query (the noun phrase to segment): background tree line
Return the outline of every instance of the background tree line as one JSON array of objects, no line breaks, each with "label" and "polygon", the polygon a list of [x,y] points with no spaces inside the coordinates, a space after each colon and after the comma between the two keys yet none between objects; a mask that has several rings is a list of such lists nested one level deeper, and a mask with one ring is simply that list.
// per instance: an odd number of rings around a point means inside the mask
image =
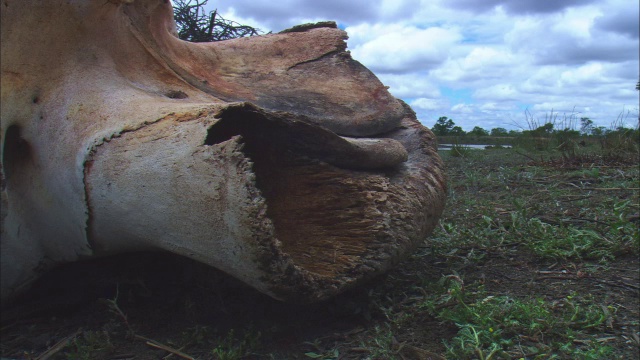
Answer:
[{"label": "background tree line", "polygon": [[[507,130],[501,127],[497,127],[490,130],[486,130],[476,125],[470,132],[465,132],[460,126],[456,126],[453,120],[445,116],[440,117],[431,128],[435,135],[439,137],[472,137],[476,138],[483,137],[519,137],[523,136],[544,138],[559,135],[566,137],[592,136],[599,137],[615,134],[625,134],[640,143],[640,118],[639,116],[634,130],[625,126],[626,121],[630,116],[630,111],[626,114],[622,113],[612,122],[610,127],[600,126],[595,126],[594,121],[587,117],[581,117],[576,121],[577,117],[572,114],[561,119],[553,111],[545,116],[545,121],[541,123],[527,111],[525,113],[529,130]],[[635,86],[636,91],[640,91],[640,79]]]},{"label": "background tree line", "polygon": [[579,120],[579,126],[573,121],[568,122],[562,121],[558,123],[554,122],[546,122],[539,126],[534,122],[529,122],[530,130],[508,130],[502,127],[498,127],[487,130],[479,126],[475,126],[471,131],[466,132],[451,119],[445,116],[438,119],[431,129],[436,136],[459,137],[471,136],[474,137],[515,137],[522,136],[547,137],[559,133],[565,133],[569,135],[580,136],[599,136],[614,132],[627,131],[634,131],[634,129],[625,127],[619,119],[613,123],[611,127],[599,126],[595,126],[593,120],[587,117],[581,117]]}]

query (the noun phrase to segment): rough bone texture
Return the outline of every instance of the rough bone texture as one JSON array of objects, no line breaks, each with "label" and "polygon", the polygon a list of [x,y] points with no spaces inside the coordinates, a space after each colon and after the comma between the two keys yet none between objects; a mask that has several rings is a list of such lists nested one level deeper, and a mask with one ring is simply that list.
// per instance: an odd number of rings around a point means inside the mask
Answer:
[{"label": "rough bone texture", "polygon": [[346,53],[346,34],[331,23],[302,26],[282,33],[206,44],[187,43],[175,38],[171,4],[164,0],[105,1],[71,0],[6,0],[1,4],[2,98],[2,191],[1,286],[3,303],[14,298],[40,275],[58,264],[131,251],[164,250],[217,267],[271,296],[287,301],[308,302],[323,300],[384,272],[406,256],[432,232],[445,204],[445,181],[433,134],[418,122],[408,106],[391,96],[375,76]]}]

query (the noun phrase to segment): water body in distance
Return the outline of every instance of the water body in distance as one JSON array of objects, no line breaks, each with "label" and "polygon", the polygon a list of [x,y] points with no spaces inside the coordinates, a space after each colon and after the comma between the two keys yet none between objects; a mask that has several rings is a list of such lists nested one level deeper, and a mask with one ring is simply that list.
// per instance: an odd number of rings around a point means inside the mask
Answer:
[{"label": "water body in distance", "polygon": [[[463,148],[470,149],[476,149],[483,150],[489,147],[496,147],[493,145],[486,145],[464,144],[458,145],[452,144],[439,144],[438,149],[439,150],[450,150],[455,146],[459,146]],[[497,145],[500,147],[507,148],[511,148],[511,145]]]}]

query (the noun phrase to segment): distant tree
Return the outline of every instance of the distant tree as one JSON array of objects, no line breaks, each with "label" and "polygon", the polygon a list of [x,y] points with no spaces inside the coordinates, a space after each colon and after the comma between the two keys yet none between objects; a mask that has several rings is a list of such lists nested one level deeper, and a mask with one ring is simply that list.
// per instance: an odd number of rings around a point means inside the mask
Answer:
[{"label": "distant tree", "polygon": [[552,133],[553,133],[554,125],[555,124],[551,123],[548,122],[543,125],[533,130],[533,133],[537,136],[541,136],[548,135]]},{"label": "distant tree", "polygon": [[463,136],[467,133],[459,126],[454,126],[449,133],[450,136]]},{"label": "distant tree", "polygon": [[538,130],[544,133],[549,134],[553,132],[554,128],[554,124],[552,123],[545,123],[545,124],[537,129]]},{"label": "distant tree", "polygon": [[554,124],[552,123],[547,122],[542,126],[540,126],[532,130],[526,130],[522,132],[523,135],[530,136],[535,137],[533,138],[548,137],[554,133]]},{"label": "distant tree", "polygon": [[431,129],[435,135],[440,136],[445,136],[450,135],[450,134],[452,130],[455,126],[453,120],[449,119],[446,117],[440,117]]},{"label": "distant tree", "polygon": [[479,136],[489,136],[489,132],[486,130],[478,126],[475,126],[468,134],[468,135]]},{"label": "distant tree", "polygon": [[591,133],[593,129],[594,125],[593,121],[587,117],[581,117],[580,120],[581,126],[580,130],[583,134],[587,135]]},{"label": "distant tree", "polygon": [[209,0],[173,0],[174,18],[176,22],[179,38],[183,40],[194,42],[208,42],[225,40],[248,36],[258,35],[261,30],[245,25],[241,25],[236,22],[222,18],[215,9],[207,14],[204,6]]},{"label": "distant tree", "polygon": [[504,128],[498,127],[499,128],[495,128],[491,129],[490,135],[493,136],[499,137],[508,135],[508,131]]}]

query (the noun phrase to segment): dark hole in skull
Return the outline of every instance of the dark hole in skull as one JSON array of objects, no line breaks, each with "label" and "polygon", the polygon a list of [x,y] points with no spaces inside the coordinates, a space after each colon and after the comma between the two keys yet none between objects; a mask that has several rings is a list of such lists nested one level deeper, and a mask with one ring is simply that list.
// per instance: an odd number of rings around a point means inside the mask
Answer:
[{"label": "dark hole in skull", "polygon": [[168,98],[175,99],[183,99],[188,98],[188,95],[182,91],[176,90],[170,90],[164,95],[168,97]]},{"label": "dark hole in skull", "polygon": [[14,174],[19,171],[20,167],[25,165],[29,160],[31,156],[31,147],[29,143],[21,137],[21,128],[17,125],[11,125],[6,129],[4,140],[2,160],[5,180],[9,182]]},{"label": "dark hole in skull", "polygon": [[[380,244],[380,230],[384,230],[387,216],[372,199],[384,191],[388,178],[382,174],[338,168],[304,153],[299,129],[287,124],[271,121],[257,112],[228,112],[221,120],[209,129],[205,144],[212,145],[226,141],[239,134],[244,142],[243,152],[252,160],[257,185],[267,202],[267,215],[274,222],[277,238],[281,241],[283,251],[292,257],[295,263],[306,270],[329,278],[356,271],[359,266],[368,261],[365,255],[376,257],[384,246]],[[301,137],[311,139],[310,134]]]}]

